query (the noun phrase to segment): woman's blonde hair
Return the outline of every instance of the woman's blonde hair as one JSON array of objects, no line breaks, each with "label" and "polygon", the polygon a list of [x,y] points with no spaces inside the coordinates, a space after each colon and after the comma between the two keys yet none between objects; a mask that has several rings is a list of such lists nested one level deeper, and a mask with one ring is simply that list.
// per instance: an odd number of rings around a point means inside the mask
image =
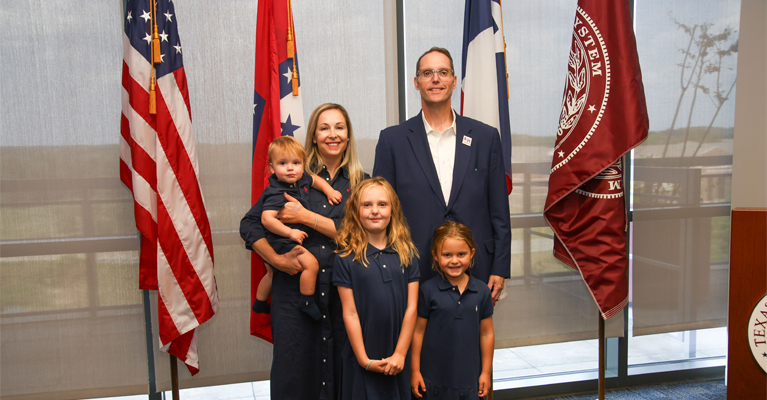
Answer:
[{"label": "woman's blonde hair", "polygon": [[324,164],[320,156],[317,143],[315,143],[315,133],[317,128],[319,116],[325,111],[334,109],[340,111],[345,119],[348,136],[348,142],[339,167],[346,167],[349,173],[350,185],[350,189],[354,189],[357,184],[364,179],[364,172],[359,160],[351,122],[347,112],[343,106],[333,103],[326,103],[317,107],[311,114],[307,127],[306,134],[305,147],[307,155],[306,160],[306,170],[311,173],[316,175],[320,173]]},{"label": "woman's blonde hair", "polygon": [[354,253],[354,260],[366,266],[368,265],[366,254],[368,243],[368,235],[361,223],[359,211],[362,195],[374,186],[381,186],[390,200],[391,212],[391,219],[386,231],[387,235],[387,244],[399,255],[402,266],[407,267],[411,265],[414,258],[418,257],[418,251],[411,238],[410,231],[403,214],[399,200],[392,186],[383,177],[375,177],[361,181],[352,191],[346,205],[344,218],[336,235],[337,251],[342,256],[347,256]]},{"label": "woman's blonde hair", "polygon": [[[437,259],[442,245],[446,239],[451,239],[462,240],[473,250],[476,248],[470,228],[460,222],[448,221],[434,230],[431,252],[432,254],[432,269],[441,274],[445,278],[443,271],[440,268]],[[475,265],[473,256],[468,267],[471,268]]]}]

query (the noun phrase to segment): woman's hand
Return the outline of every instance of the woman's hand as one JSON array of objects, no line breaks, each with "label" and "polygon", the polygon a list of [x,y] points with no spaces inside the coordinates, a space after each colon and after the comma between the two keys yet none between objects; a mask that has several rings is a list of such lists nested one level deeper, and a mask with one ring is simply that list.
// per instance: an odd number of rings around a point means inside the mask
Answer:
[{"label": "woman's hand", "polygon": [[295,246],[292,250],[279,256],[264,237],[252,244],[252,248],[263,258],[265,262],[271,265],[275,268],[290,275],[294,275],[303,271],[303,267],[298,260],[297,257],[307,251],[301,246]]},{"label": "woman's hand", "polygon": [[283,208],[278,213],[277,217],[283,224],[302,224],[306,225],[304,219],[304,213],[308,212],[297,199],[285,193],[284,196],[287,201]]},{"label": "woman's hand", "polygon": [[399,354],[395,352],[393,355],[385,359],[388,363],[383,372],[386,375],[396,375],[400,373],[403,369],[405,364],[405,356]]}]

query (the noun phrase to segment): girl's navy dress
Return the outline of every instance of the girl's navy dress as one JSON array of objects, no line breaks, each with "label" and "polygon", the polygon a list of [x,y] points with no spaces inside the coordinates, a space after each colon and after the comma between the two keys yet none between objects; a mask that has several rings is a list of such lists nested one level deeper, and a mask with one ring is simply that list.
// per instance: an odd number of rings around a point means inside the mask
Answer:
[{"label": "girl's navy dress", "polygon": [[419,291],[418,316],[428,320],[421,350],[421,372],[427,389],[423,399],[478,399],[478,379],[481,372],[480,333],[480,321],[493,315],[492,295],[486,284],[471,276],[463,293],[439,274],[423,283]]},{"label": "girl's navy dress", "polygon": [[[406,268],[402,267],[397,253],[390,248],[380,250],[368,244],[367,251],[367,267],[353,260],[353,255],[336,258],[334,270],[333,283],[337,286],[347,287],[353,290],[354,299],[361,326],[365,349],[369,358],[376,360],[389,357],[394,353],[402,326],[408,300],[408,283],[419,281],[420,273],[417,265],[412,265]],[[342,353],[342,377],[341,400],[410,399],[410,354],[408,350],[404,369],[400,374],[391,376],[368,371],[359,364],[347,338]]]}]

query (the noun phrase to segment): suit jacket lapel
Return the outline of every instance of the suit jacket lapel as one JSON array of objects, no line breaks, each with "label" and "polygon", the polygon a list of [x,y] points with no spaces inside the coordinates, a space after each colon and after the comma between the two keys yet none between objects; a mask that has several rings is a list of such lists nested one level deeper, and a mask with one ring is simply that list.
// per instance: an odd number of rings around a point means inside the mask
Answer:
[{"label": "suit jacket lapel", "polygon": [[416,158],[427,179],[432,190],[444,206],[445,203],[438,177],[429,146],[421,114],[420,112],[417,117],[410,119],[411,123],[406,127],[408,128],[407,137]]},{"label": "suit jacket lapel", "polygon": [[471,146],[463,143],[464,136],[465,137],[471,138],[471,131],[466,125],[462,117],[456,114],[456,141],[455,158],[451,191],[450,196],[450,200],[447,206],[449,210],[454,203],[458,193],[460,192],[461,186],[468,170],[471,153]]}]

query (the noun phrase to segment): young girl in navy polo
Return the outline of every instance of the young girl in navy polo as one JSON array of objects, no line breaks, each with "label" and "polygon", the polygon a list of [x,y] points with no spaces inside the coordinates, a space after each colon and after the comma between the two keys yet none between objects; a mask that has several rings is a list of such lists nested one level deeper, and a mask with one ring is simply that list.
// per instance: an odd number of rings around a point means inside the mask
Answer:
[{"label": "young girl in navy polo", "polygon": [[348,336],[343,351],[341,398],[347,400],[410,399],[410,381],[409,348],[415,325],[420,272],[418,266],[412,264],[418,253],[413,243],[396,194],[389,183],[383,178],[378,177],[363,181],[354,188],[347,202],[345,216],[336,236],[340,255],[335,259],[333,283],[337,286],[343,309],[343,318]]},{"label": "young girl in navy polo", "polygon": [[440,273],[423,284],[420,291],[417,309],[418,316],[412,342],[411,386],[414,397],[429,399],[477,399],[485,396],[491,391],[491,375],[494,344],[494,333],[492,321],[493,307],[491,293],[487,285],[468,274],[467,269],[472,267],[475,246],[470,229],[461,223],[449,221],[436,229],[433,236],[432,252],[433,262],[431,267]]}]

